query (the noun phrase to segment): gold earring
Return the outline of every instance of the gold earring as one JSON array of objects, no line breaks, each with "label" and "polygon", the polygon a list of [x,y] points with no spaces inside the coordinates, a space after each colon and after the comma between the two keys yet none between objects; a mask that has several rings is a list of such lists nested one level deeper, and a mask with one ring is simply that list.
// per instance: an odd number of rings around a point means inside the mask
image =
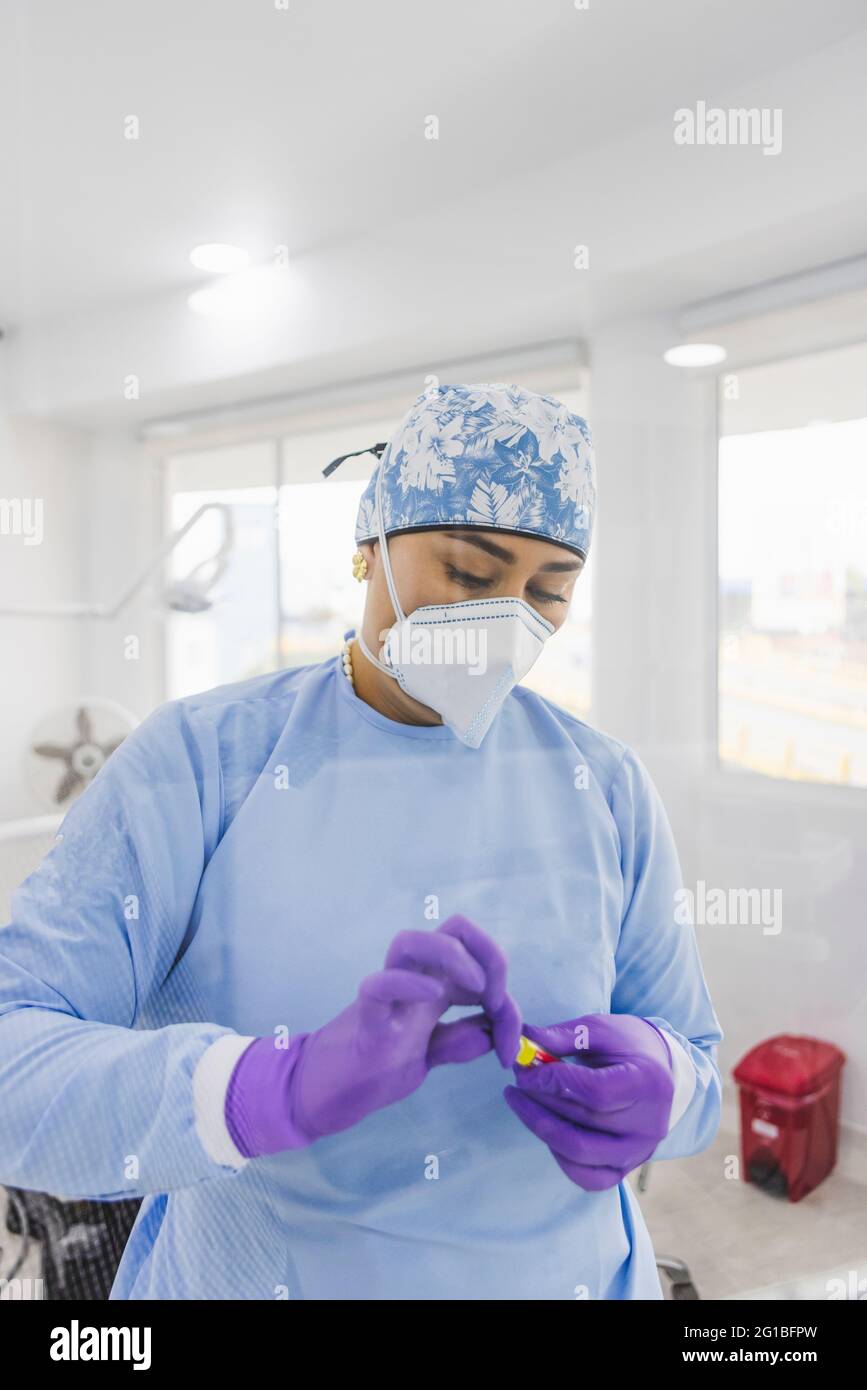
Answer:
[{"label": "gold earring", "polygon": [[353,576],[358,582],[362,582],[366,578],[368,566],[367,559],[360,550],[357,550],[352,557],[352,570]]}]

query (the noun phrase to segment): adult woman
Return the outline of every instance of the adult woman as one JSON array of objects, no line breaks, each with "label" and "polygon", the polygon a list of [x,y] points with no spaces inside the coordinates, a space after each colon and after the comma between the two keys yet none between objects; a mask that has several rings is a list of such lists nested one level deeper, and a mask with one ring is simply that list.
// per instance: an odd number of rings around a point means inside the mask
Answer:
[{"label": "adult woman", "polygon": [[[718,1027],[690,929],[674,921],[680,873],[664,812],[646,771],[632,752],[515,683],[562,621],[589,545],[595,494],[587,425],[551,398],[504,386],[444,387],[422,393],[380,460],[358,514],[356,571],[369,581],[363,628],[339,659],[230,686],[160,708],[121,747],[66,818],[63,837],[15,897],[13,920],[0,937],[0,1181],[89,1197],[145,1196],[112,1292],[112,1298],[610,1298],[661,1297],[648,1234],[624,1175],[647,1158],[691,1154],[711,1141],[719,1119]],[[522,1029],[568,1061],[502,1074],[512,1066]]]}]

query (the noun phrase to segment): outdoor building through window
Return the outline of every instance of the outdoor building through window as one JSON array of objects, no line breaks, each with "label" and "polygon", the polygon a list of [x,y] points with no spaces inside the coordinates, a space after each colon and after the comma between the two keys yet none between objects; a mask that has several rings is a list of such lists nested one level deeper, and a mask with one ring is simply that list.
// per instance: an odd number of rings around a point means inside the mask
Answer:
[{"label": "outdoor building through window", "polygon": [[721,434],[719,454],[719,589],[718,750],[721,763],[780,778],[867,787],[867,344],[744,370],[721,378]]}]

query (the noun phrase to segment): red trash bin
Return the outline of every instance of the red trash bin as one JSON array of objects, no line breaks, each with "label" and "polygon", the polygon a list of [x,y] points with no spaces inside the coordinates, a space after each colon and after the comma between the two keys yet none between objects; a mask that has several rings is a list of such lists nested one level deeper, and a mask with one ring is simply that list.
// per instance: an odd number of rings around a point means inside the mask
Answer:
[{"label": "red trash bin", "polygon": [[740,1088],[742,1176],[769,1192],[796,1202],[815,1188],[830,1173],[836,1161],[839,1122],[841,1071],[846,1057],[835,1045],[808,1037],[783,1034],[769,1039],[750,1050],[734,1069],[734,1077]]}]

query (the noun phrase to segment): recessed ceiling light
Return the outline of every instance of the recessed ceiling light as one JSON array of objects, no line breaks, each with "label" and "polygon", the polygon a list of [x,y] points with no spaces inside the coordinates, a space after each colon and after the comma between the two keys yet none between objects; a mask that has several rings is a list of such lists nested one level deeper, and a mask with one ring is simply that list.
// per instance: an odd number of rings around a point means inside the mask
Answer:
[{"label": "recessed ceiling light", "polygon": [[292,302],[293,287],[287,272],[275,270],[269,267],[257,267],[237,274],[215,280],[190,294],[187,300],[188,306],[193,312],[207,317],[230,320],[252,320],[280,315]]},{"label": "recessed ceiling light", "polygon": [[212,274],[232,273],[245,269],[249,264],[250,258],[248,253],[241,248],[227,244],[210,243],[196,246],[190,254],[190,261],[197,268]]},{"label": "recessed ceiling light", "polygon": [[707,343],[685,343],[670,348],[664,354],[664,361],[670,365],[681,367],[701,367],[717,365],[725,360],[727,356],[726,349],[720,345]]}]

